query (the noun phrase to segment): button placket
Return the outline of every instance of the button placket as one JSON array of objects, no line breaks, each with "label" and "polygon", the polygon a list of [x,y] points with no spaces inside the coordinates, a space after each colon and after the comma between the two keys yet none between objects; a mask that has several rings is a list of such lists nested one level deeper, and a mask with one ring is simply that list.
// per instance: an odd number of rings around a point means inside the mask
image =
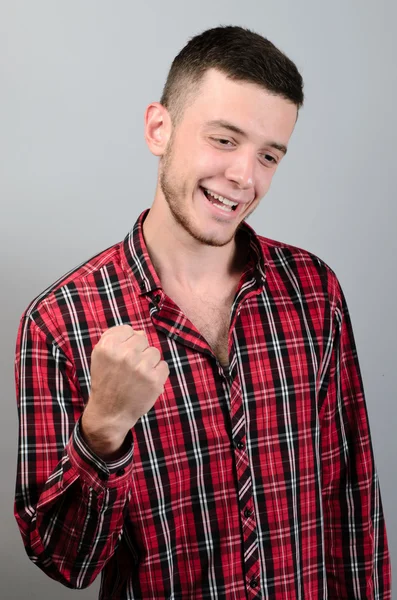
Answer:
[{"label": "button placket", "polygon": [[242,526],[243,556],[247,587],[250,597],[260,598],[260,591],[256,587],[254,596],[252,595],[254,590],[250,583],[254,578],[259,581],[258,574],[260,570],[258,543],[256,520],[252,517],[253,495],[253,488],[251,468],[249,457],[249,446],[245,424],[244,408],[241,388],[238,384],[238,376],[233,381],[231,388],[231,395],[230,400],[232,427],[234,438],[233,443],[235,450],[234,455],[237,475],[238,497]]},{"label": "button placket", "polygon": [[259,586],[259,579],[257,577],[253,577],[250,581],[250,587],[255,589],[256,588]]}]

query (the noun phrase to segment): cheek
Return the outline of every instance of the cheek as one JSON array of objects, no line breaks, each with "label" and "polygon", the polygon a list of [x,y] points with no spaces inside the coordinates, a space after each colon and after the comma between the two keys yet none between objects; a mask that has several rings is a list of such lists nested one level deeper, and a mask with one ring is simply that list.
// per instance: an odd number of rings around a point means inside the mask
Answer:
[{"label": "cheek", "polygon": [[215,157],[210,157],[203,153],[198,152],[194,153],[191,150],[187,150],[186,152],[175,157],[174,166],[175,171],[178,176],[182,175],[186,178],[191,179],[193,183],[197,180],[211,176],[216,170]]},{"label": "cheek", "polygon": [[196,162],[197,168],[203,175],[205,177],[224,173],[227,169],[230,163],[230,156],[225,152],[221,152],[209,145],[204,145],[196,155]]}]

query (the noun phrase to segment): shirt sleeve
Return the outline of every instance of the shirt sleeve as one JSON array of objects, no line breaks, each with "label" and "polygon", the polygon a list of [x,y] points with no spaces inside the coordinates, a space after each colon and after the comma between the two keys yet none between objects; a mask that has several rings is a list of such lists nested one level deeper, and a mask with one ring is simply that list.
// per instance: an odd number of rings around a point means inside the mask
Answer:
[{"label": "shirt sleeve", "polygon": [[321,429],[322,485],[322,500],[325,529],[325,549],[328,591],[330,599],[391,600],[391,577],[389,552],[378,479],[374,459],[363,386],[350,317],[344,294],[337,283],[337,289],[334,316],[334,333],[329,368],[329,376],[320,415]]},{"label": "shirt sleeve", "polygon": [[50,577],[72,588],[85,588],[91,583],[114,553],[123,532],[123,510],[130,497],[130,488],[133,446],[131,431],[125,441],[125,455],[120,459],[107,464],[92,452],[80,434],[80,418],[84,408],[84,404],[73,364],[55,341],[48,329],[44,332],[31,317],[24,316],[21,320],[18,333],[15,363],[15,376],[19,422],[19,440],[15,506],[15,515],[28,557]]}]

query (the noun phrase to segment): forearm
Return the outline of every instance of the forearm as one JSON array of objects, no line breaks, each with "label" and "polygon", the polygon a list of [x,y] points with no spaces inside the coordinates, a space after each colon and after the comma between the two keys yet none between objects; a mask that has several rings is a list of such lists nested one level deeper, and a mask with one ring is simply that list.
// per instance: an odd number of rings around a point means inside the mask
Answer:
[{"label": "forearm", "polygon": [[125,460],[126,468],[119,468],[119,463],[110,464],[110,471],[99,458],[95,465],[83,455],[87,450],[76,432],[68,445],[61,461],[42,487],[36,502],[31,502],[36,485],[31,479],[27,488],[20,485],[26,474],[19,472],[16,499],[16,517],[28,555],[46,574],[71,588],[84,588],[91,584],[114,552],[123,529],[123,511],[131,493],[128,483],[130,479],[129,467],[130,457]]},{"label": "forearm", "polygon": [[53,320],[45,314],[43,319],[39,318],[40,327],[30,317],[22,318],[18,334],[15,368],[19,423],[19,446],[15,509],[15,514],[28,555],[48,575],[70,587],[85,587],[91,583],[114,552],[123,527],[123,509],[128,501],[132,454],[132,437],[129,433],[124,456],[113,462],[105,462],[88,447],[80,431],[80,421],[85,405],[73,362],[68,356],[68,348],[61,349],[54,337],[62,339],[57,331],[52,336],[45,322],[53,326]]},{"label": "forearm", "polygon": [[349,482],[332,491],[328,488],[323,494],[324,519],[325,523],[325,559],[327,574],[327,584],[330,600],[391,600],[391,582],[390,563],[385,525],[381,499],[377,478],[375,474],[371,484],[366,487],[357,482]]},{"label": "forearm", "polygon": [[327,387],[324,391],[324,402],[320,413],[321,429],[322,485],[323,514],[325,530],[325,557],[329,598],[335,600],[391,600],[391,588],[390,559],[379,485],[374,458],[363,386],[352,328],[346,303],[342,293],[335,315],[335,336]]}]

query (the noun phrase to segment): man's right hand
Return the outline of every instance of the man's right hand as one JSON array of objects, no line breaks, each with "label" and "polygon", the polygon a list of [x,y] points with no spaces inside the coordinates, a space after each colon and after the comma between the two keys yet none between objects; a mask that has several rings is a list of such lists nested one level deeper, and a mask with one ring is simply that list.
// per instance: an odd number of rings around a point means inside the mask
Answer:
[{"label": "man's right hand", "polygon": [[109,460],[117,457],[126,435],[140,417],[148,412],[164,390],[164,386],[169,374],[169,368],[166,362],[162,360],[160,352],[157,348],[149,346],[146,334],[142,331],[134,331],[130,325],[114,326],[105,331],[94,348],[91,357],[91,393],[82,418],[82,432],[85,439],[94,452],[103,458]]}]

